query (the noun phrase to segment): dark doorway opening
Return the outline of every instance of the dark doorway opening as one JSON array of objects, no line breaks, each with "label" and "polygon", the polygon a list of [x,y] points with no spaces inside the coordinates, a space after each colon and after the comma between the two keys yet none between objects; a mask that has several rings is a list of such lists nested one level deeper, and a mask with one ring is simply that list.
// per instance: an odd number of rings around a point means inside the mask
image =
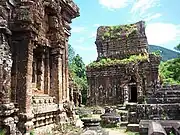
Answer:
[{"label": "dark doorway opening", "polygon": [[133,85],[134,86],[130,86],[129,97],[129,102],[137,102],[137,87]]}]

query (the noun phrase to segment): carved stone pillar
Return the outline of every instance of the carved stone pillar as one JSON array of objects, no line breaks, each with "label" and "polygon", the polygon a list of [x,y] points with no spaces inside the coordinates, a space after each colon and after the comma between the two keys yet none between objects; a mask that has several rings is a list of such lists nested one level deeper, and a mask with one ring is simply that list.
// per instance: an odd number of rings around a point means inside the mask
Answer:
[{"label": "carved stone pillar", "polygon": [[[4,35],[6,34],[0,33],[0,53],[1,51],[0,60],[0,103],[10,103],[10,98],[11,82],[10,84],[11,78],[11,68],[12,64],[10,48],[7,41],[7,37]],[[2,19],[1,17],[0,24],[1,25],[2,23]],[[0,28],[1,31],[3,29],[1,28]]]},{"label": "carved stone pillar", "polygon": [[128,85],[126,85],[123,87],[124,91],[124,103],[128,103],[129,99],[129,94],[128,93],[129,89],[128,91]]},{"label": "carved stone pillar", "polygon": [[56,99],[56,103],[58,104],[62,103],[62,91],[63,91],[62,87],[63,89],[62,84],[63,86],[62,77],[62,54],[60,52],[60,48],[54,48],[53,50],[52,48],[51,55],[51,82],[50,91],[50,95],[55,97]]},{"label": "carved stone pillar", "polygon": [[66,58],[65,53],[66,55],[65,49],[63,49],[62,62],[62,79],[63,83],[62,81],[63,86],[62,93],[62,97],[63,103],[66,99],[66,68],[65,64],[66,62]]},{"label": "carved stone pillar", "polygon": [[68,66],[68,38],[67,36],[65,43],[65,64],[64,62],[65,66],[64,64],[65,68],[65,74],[66,80],[65,84],[66,86],[65,91],[66,89],[65,93],[65,97],[68,102],[69,100],[69,79]]},{"label": "carved stone pillar", "polygon": [[143,92],[142,85],[139,84],[142,84],[138,82],[137,85],[137,98],[138,102],[142,99],[143,95]]},{"label": "carved stone pillar", "polygon": [[0,129],[4,131],[4,134],[12,135],[16,135],[18,131],[16,125],[18,121],[17,120],[16,114],[17,110],[15,107],[15,106],[11,101],[10,97],[11,93],[11,74],[12,60],[11,55],[12,55],[10,47],[8,41],[8,39],[11,34],[11,32],[8,27],[8,19],[9,11],[7,11],[8,7],[7,3],[5,0],[1,0],[0,5],[0,48]]},{"label": "carved stone pillar", "polygon": [[50,90],[50,55],[49,48],[46,48],[45,53],[45,66],[44,81],[44,89],[45,91],[44,90],[45,94],[49,94]]}]

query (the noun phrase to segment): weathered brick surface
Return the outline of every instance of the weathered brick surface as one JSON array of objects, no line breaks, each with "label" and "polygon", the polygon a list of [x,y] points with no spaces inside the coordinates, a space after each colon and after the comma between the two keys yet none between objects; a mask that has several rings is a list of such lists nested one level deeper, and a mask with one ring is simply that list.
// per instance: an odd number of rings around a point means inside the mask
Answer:
[{"label": "weathered brick surface", "polygon": [[[1,0],[0,5],[0,40],[0,53],[1,51],[0,58],[0,103],[10,102],[10,94],[11,96],[11,101],[17,104],[20,113],[19,118],[19,123],[22,133],[28,133],[34,126],[35,128],[53,124],[62,117],[61,120],[65,118],[66,111],[63,107],[63,102],[69,101],[68,62],[68,41],[70,34],[70,26],[71,20],[79,15],[79,9],[75,3],[71,0],[62,0],[58,1],[50,0],[24,0],[26,1],[18,0]],[[12,61],[11,58],[10,49],[12,52]],[[9,40],[6,39],[10,36]],[[11,94],[9,93],[11,89]]]},{"label": "weathered brick surface", "polygon": [[[140,101],[141,98],[146,95],[149,91],[153,91],[155,84],[158,83],[158,68],[160,61],[160,57],[148,53],[147,47],[148,47],[147,39],[145,33],[144,22],[141,21],[134,24],[126,25],[121,25],[116,28],[109,26],[102,26],[98,28],[96,42],[98,55],[97,62],[102,58],[120,59],[127,58],[131,55],[144,55],[144,56],[148,55],[148,59],[134,63],[136,62],[131,62],[127,64],[116,64],[108,66],[103,66],[99,68],[93,67],[87,67],[87,76],[89,85],[88,100],[88,105],[99,105],[112,104],[110,105],[118,104],[122,104],[125,102],[132,102],[131,98],[135,97],[135,102]],[[136,89],[134,94],[137,93],[136,95],[130,94],[132,87]],[[135,28],[135,32],[128,33],[131,29],[131,25]],[[126,30],[123,30],[127,27],[130,27]]]}]

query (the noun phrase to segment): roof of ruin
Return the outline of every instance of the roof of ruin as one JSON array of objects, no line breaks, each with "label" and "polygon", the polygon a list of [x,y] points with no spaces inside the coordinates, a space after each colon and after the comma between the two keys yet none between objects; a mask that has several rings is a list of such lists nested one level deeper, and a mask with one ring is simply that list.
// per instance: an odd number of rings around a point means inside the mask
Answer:
[{"label": "roof of ruin", "polygon": [[100,40],[113,39],[126,38],[130,37],[128,36],[130,35],[137,32],[144,33],[145,28],[144,30],[141,28],[145,27],[145,22],[143,21],[141,21],[136,23],[123,25],[109,26],[100,26],[97,31],[97,40],[100,39]]}]

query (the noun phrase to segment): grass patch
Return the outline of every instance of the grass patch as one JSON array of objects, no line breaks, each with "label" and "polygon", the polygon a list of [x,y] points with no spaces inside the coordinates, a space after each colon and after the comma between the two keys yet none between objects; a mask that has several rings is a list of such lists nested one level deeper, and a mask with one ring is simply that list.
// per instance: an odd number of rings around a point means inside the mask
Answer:
[{"label": "grass patch", "polygon": [[148,56],[147,55],[143,55],[139,54],[140,55],[132,55],[128,58],[122,59],[123,60],[115,59],[109,59],[111,58],[102,59],[99,61],[95,61],[91,63],[86,67],[88,68],[100,68],[108,66],[119,65],[127,64],[132,63],[137,63],[141,61],[144,61],[148,59]]},{"label": "grass patch", "polygon": [[102,36],[102,38],[103,40],[113,38],[120,39],[121,36],[124,36],[129,37],[129,35],[137,31],[138,31],[137,25],[135,24],[129,24],[125,25],[121,25],[113,26],[106,27],[105,31]]},{"label": "grass patch", "polygon": [[133,132],[127,131],[124,133],[127,133],[127,135],[140,135],[140,133],[138,132]]}]

